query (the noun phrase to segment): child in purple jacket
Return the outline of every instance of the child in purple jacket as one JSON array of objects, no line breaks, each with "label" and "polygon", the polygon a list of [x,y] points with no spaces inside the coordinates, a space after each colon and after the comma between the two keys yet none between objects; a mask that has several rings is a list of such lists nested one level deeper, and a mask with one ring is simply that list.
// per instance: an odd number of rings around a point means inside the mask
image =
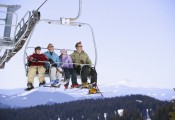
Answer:
[{"label": "child in purple jacket", "polygon": [[[76,88],[81,86],[77,83],[77,77],[75,69],[74,71],[73,63],[71,57],[67,54],[67,50],[65,49],[61,49],[60,52],[61,53],[60,57],[61,67],[62,67],[65,74],[65,78],[68,82],[70,79],[70,75],[71,77],[71,79],[72,83],[71,88]],[[63,86],[65,86],[65,89],[67,89],[69,84],[69,82]]]}]

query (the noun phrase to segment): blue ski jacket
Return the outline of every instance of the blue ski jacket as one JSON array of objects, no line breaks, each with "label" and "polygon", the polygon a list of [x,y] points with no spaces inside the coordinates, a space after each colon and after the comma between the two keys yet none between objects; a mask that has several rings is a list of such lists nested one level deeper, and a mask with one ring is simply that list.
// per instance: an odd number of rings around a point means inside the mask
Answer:
[{"label": "blue ski jacket", "polygon": [[[57,65],[57,67],[60,67],[60,62],[59,64],[60,60],[59,62],[59,57],[54,51],[52,54],[48,51],[43,54],[46,56],[49,60],[49,58],[53,60]],[[49,64],[46,64],[47,69],[49,66]]]}]

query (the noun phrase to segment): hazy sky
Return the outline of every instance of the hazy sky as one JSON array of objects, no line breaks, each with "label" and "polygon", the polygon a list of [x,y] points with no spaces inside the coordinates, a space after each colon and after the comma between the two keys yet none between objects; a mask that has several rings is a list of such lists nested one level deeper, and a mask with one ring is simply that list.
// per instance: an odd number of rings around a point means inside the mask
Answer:
[{"label": "hazy sky", "polygon": [[[175,21],[175,0],[83,0],[82,14],[77,21],[91,24],[94,30],[97,46],[98,54],[97,71],[99,84],[107,83],[108,84],[116,84],[126,82],[128,82],[136,86],[146,87],[171,88],[175,87]],[[49,25],[45,23],[39,23],[36,28],[30,42],[29,46],[41,45],[42,47],[46,47],[49,42],[53,43],[58,48],[67,48],[74,49],[74,44],[78,41],[83,41],[83,47],[94,61],[94,51],[90,31],[86,28],[67,27],[56,25]],[[25,74],[23,58],[24,49],[23,49],[13,57],[6,65],[5,69],[0,71],[0,88],[17,88],[26,87],[27,81]],[[40,10],[42,19],[58,19],[61,17],[73,17],[77,15],[78,7],[78,0],[49,0]],[[44,0],[0,0],[1,4],[19,5],[23,6],[17,11],[19,21],[26,12],[36,9]],[[37,78],[35,81],[35,85],[39,84]],[[30,49],[29,54],[33,53]],[[0,30],[1,34],[4,31]],[[41,51],[45,53],[45,50]],[[5,10],[1,8],[0,10]]]}]

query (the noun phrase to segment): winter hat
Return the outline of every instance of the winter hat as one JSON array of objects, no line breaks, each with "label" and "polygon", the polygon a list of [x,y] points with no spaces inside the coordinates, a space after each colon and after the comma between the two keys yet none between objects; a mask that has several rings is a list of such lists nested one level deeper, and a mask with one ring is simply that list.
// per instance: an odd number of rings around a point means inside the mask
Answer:
[{"label": "winter hat", "polygon": [[61,49],[60,52],[62,54],[66,52],[67,54],[67,50],[65,49]]},{"label": "winter hat", "polygon": [[41,50],[41,48],[42,47],[38,46],[36,47],[35,48],[35,52],[37,50]]}]

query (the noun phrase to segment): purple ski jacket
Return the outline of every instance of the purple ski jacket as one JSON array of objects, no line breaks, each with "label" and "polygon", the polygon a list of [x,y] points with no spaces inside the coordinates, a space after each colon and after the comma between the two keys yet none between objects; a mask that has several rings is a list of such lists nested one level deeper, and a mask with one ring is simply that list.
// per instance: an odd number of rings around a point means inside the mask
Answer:
[{"label": "purple ski jacket", "polygon": [[[61,66],[63,68],[73,68],[73,64],[70,63],[74,63],[72,62],[72,58],[68,55],[62,55],[60,56]],[[67,64],[68,62],[69,64]]]}]

